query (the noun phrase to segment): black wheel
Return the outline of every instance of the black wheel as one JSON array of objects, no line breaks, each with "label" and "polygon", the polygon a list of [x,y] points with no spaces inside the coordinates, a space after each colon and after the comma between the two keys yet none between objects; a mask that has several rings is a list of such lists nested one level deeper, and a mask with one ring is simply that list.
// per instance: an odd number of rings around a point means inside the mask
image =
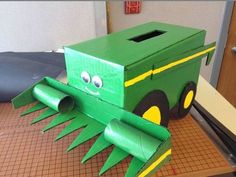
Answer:
[{"label": "black wheel", "polygon": [[169,120],[169,105],[168,100],[164,92],[156,90],[149,93],[140,101],[136,107],[133,112],[134,113],[156,124],[158,124],[167,127]]},{"label": "black wheel", "polygon": [[174,118],[182,118],[186,116],[190,110],[193,102],[195,98],[196,94],[196,84],[192,81],[188,83],[184,88],[181,94],[179,102],[177,106],[177,108],[174,114]]}]

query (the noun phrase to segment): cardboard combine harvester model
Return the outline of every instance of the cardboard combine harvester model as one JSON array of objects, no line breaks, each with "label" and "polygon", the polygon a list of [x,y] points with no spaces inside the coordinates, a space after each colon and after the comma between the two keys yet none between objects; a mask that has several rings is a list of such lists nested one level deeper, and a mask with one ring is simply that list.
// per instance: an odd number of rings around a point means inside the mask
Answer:
[{"label": "cardboard combine harvester model", "polygon": [[67,121],[72,121],[55,139],[58,140],[81,128],[84,128],[68,148],[69,151],[97,135],[100,135],[82,160],[84,162],[111,145],[115,146],[101,170],[100,175],[130,155],[133,156],[126,173],[127,177],[151,175],[171,159],[171,136],[166,127],[168,123],[170,112],[177,117],[183,117],[188,113],[195,95],[202,57],[208,56],[207,63],[209,63],[215,48],[215,43],[204,45],[206,31],[191,28],[161,23],[152,22],[119,32],[71,46],[65,47],[65,55],[67,71],[68,85],[48,77],[45,78],[12,100],[14,107],[17,108],[35,102],[39,102],[21,114],[25,115],[46,108],[43,113],[34,119],[32,123],[36,123],[56,114],[58,115],[42,130],[46,131]]}]

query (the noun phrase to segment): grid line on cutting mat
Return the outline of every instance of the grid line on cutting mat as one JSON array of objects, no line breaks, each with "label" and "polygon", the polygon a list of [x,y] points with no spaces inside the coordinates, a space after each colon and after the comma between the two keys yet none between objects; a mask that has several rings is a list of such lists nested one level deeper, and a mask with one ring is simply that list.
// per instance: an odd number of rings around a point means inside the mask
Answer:
[{"label": "grid line on cutting mat", "polygon": [[[52,118],[31,126],[29,122],[38,115],[38,113],[34,113],[24,117],[25,118],[19,118],[20,112],[26,108],[21,108],[17,110],[13,110],[11,104],[0,104],[0,176],[18,176],[27,177],[25,176],[66,177],[74,176],[89,177],[98,176],[99,171],[108,156],[112,150],[112,146],[90,160],[85,164],[81,164],[81,160],[93,143],[94,139],[87,142],[67,153],[66,150],[75,137],[78,135],[79,131],[74,132],[70,135],[65,137],[61,140],[54,142],[54,139],[65,125],[61,125],[43,134],[40,131]],[[169,128],[172,134],[172,148],[173,156],[171,162],[164,167],[155,174],[154,177],[184,175],[194,174],[202,172],[212,174],[219,169],[227,171],[231,171],[231,168],[227,162],[212,143],[204,132],[190,116],[180,120],[170,120]],[[108,176],[118,177],[123,176],[132,157],[128,157],[120,163],[103,175]]]}]

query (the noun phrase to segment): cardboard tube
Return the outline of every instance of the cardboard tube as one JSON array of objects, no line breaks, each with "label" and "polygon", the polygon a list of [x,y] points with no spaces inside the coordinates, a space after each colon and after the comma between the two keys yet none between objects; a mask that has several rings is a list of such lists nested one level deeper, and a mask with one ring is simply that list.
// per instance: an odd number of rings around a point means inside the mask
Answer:
[{"label": "cardboard tube", "polygon": [[157,151],[158,147],[161,143],[161,141],[137,129],[116,119],[113,119],[107,126],[105,130],[104,135],[105,139],[123,150],[129,153],[140,160],[144,162],[145,162]]},{"label": "cardboard tube", "polygon": [[35,98],[49,107],[59,112],[64,112],[72,110],[74,106],[74,102],[73,98],[67,95],[62,92],[55,89],[49,86],[42,84],[38,84],[34,87],[33,91],[33,95]]}]

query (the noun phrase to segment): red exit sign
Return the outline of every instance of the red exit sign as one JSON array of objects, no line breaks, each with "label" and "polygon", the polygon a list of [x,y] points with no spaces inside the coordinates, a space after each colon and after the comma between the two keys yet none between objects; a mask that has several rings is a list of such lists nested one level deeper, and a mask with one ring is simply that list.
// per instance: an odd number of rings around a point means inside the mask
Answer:
[{"label": "red exit sign", "polygon": [[125,0],[124,2],[124,6],[125,14],[136,14],[140,13],[141,9],[141,1],[139,0],[140,1],[130,0]]}]

